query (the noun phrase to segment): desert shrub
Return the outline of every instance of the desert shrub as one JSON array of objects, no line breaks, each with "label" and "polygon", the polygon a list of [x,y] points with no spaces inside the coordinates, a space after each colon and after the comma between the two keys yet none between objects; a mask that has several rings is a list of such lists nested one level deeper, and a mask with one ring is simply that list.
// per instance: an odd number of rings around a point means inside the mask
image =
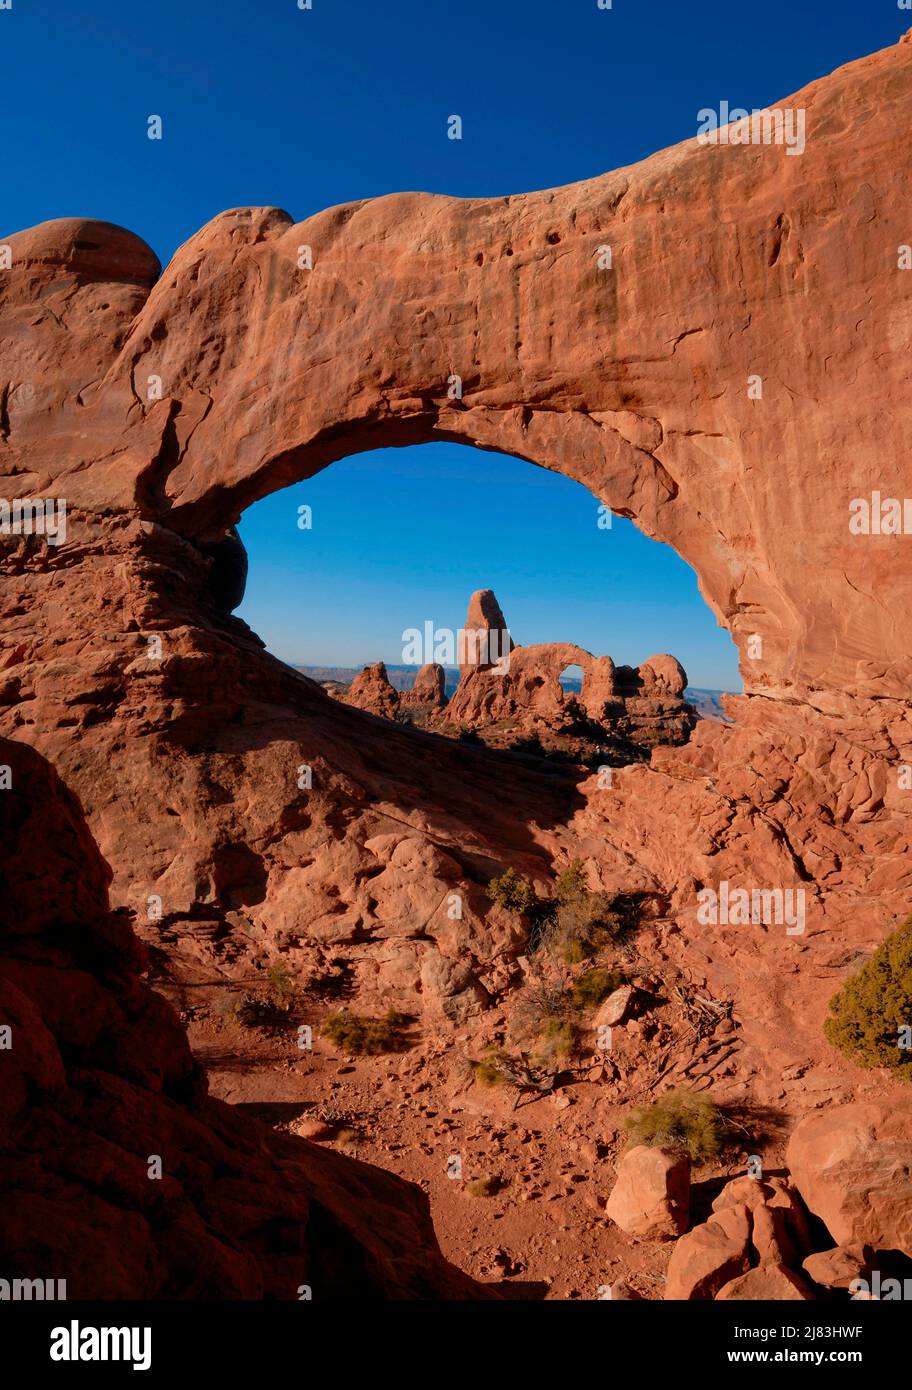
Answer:
[{"label": "desert shrub", "polygon": [[293,1019],[296,991],[293,977],[284,963],[275,963],[267,970],[265,986],[256,992],[249,991],[239,996],[231,997],[224,1007],[224,1015],[232,1017],[244,1027],[255,1028],[279,1029],[289,1026]]},{"label": "desert shrub", "polygon": [[581,861],[575,860],[557,876],[554,899],[538,899],[531,884],[511,866],[501,875],[490,880],[486,891],[489,900],[527,918],[530,928],[530,949],[533,954],[543,948],[567,964],[577,964],[594,956],[604,947],[617,941],[639,921],[639,906],[635,895],[613,894],[588,890]]},{"label": "desert shrub", "polygon": [[489,1176],[470,1180],[464,1183],[464,1192],[473,1197],[490,1197],[495,1195],[500,1187],[499,1179]]},{"label": "desert shrub", "polygon": [[532,914],[533,926],[529,947],[533,953],[542,949],[568,964],[578,964],[594,956],[608,945],[614,944],[637,925],[639,918],[639,902],[634,894],[612,894],[588,889],[581,860],[576,859],[556,879],[554,899],[546,903],[540,902]]},{"label": "desert shrub", "polygon": [[900,1044],[910,1036],[900,1031],[912,1028],[912,915],[875,950],[869,960],[847,980],[830,1002],[830,1016],[825,1021],[824,1030],[827,1040],[849,1058],[864,1067],[888,1067],[912,1078],[912,1050]]},{"label": "desert shrub", "polygon": [[537,1065],[546,1066],[566,1060],[577,1051],[579,1039],[578,1009],[564,983],[559,980],[548,980],[540,976],[522,990],[516,1004],[515,1021],[518,1035],[524,1039]]},{"label": "desert shrub", "polygon": [[685,1152],[693,1161],[706,1161],[717,1158],[722,1151],[725,1133],[725,1119],[721,1110],[707,1097],[682,1088],[672,1088],[653,1103],[635,1106],[625,1122],[629,1146],[640,1145],[668,1148]]},{"label": "desert shrub", "polygon": [[568,964],[576,964],[592,957],[601,949],[619,939],[628,924],[624,913],[619,910],[618,898],[603,892],[593,892],[586,889],[579,876],[575,864],[558,879],[556,908],[553,914],[544,924],[539,934],[539,945]]},{"label": "desert shrub", "polygon": [[507,1084],[511,1081],[511,1077],[505,1066],[510,1060],[507,1054],[501,1050],[492,1049],[488,1052],[483,1060],[474,1064],[474,1075],[479,1084],[489,1087]]},{"label": "desert shrub", "polygon": [[284,963],[278,962],[270,966],[267,972],[267,987],[270,999],[279,1006],[289,1004],[295,995],[295,987],[293,978],[288,968]]},{"label": "desert shrub", "polygon": [[213,1016],[223,1021],[236,1019],[237,999],[236,995],[231,989],[219,990],[211,1009]]},{"label": "desert shrub", "polygon": [[536,906],[537,902],[536,896],[531,884],[517,873],[511,865],[501,876],[491,879],[486,890],[488,898],[497,905],[520,914],[526,914]]},{"label": "desert shrub", "polygon": [[589,893],[581,860],[575,859],[558,875],[555,882],[555,895],[558,905],[564,905],[574,902],[584,895]]},{"label": "desert shrub", "polygon": [[405,1045],[403,1030],[406,1020],[393,1010],[380,1019],[357,1015],[347,1010],[341,1010],[330,1015],[324,1020],[321,1031],[337,1047],[350,1054],[367,1055],[378,1055],[402,1050]]},{"label": "desert shrub", "polygon": [[578,1052],[579,1040],[579,1032],[575,1020],[569,1017],[553,1017],[546,1020],[538,1036],[534,1059],[537,1065],[546,1067],[550,1064],[565,1062]]},{"label": "desert shrub", "polygon": [[289,1027],[292,1021],[293,1009],[292,1001],[280,1001],[264,995],[251,992],[246,992],[240,996],[234,998],[228,1010],[231,1016],[241,1025],[248,1028],[260,1028],[270,1030],[279,1030]]},{"label": "desert shrub", "polygon": [[594,968],[588,970],[573,983],[570,989],[571,1002],[576,1009],[582,1011],[596,1007],[607,997],[626,982],[625,972],[617,968]]}]

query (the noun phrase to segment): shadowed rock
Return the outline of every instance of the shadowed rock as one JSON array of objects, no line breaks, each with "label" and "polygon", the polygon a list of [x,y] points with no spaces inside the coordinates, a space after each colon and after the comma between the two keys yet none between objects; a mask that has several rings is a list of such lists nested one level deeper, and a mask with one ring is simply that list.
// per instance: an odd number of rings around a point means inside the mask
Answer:
[{"label": "shadowed rock", "polygon": [[[0,791],[3,924],[0,933],[0,1024],[10,1029],[11,1045],[0,1051],[0,1164],[0,1277],[65,1280],[67,1299],[298,1299],[307,1284],[315,1301],[496,1297],[443,1260],[433,1232],[426,1195],[398,1177],[299,1140],[279,1137],[206,1095],[206,1084],[172,1008],[140,980],[148,962],[125,914],[108,911],[109,871],[97,852],[77,802],[45,761],[24,745],[0,740],[0,764],[11,769],[12,787]],[[150,1177],[157,1156],[162,1176]]]}]

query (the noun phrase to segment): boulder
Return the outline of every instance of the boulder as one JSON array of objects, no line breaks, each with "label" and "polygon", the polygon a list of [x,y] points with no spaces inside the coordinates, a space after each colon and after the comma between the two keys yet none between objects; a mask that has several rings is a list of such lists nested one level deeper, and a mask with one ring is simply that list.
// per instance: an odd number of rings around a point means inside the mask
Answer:
[{"label": "boulder", "polygon": [[592,1019],[592,1026],[596,1031],[603,1026],[613,1026],[621,1024],[630,1016],[638,991],[631,985],[624,985],[612,992],[601,1004]]},{"label": "boulder", "polygon": [[805,1259],[802,1268],[814,1283],[829,1288],[848,1289],[855,1280],[868,1278],[873,1268],[873,1253],[870,1247],[861,1243],[835,1246],[828,1250],[812,1254]]},{"label": "boulder", "polygon": [[606,1213],[618,1226],[629,1234],[645,1239],[668,1240],[680,1235],[688,1225],[690,1178],[690,1163],[686,1156],[668,1150],[637,1145],[625,1153],[619,1164],[616,1182],[605,1208]]},{"label": "boulder", "polygon": [[785,1214],[781,1209],[777,1209],[761,1203],[754,1209],[751,1242],[752,1248],[760,1264],[776,1264],[791,1265],[801,1260],[788,1230]]},{"label": "boulder", "polygon": [[667,1273],[665,1300],[707,1300],[715,1298],[720,1289],[746,1272],[750,1266],[750,1245],[752,1222],[750,1210],[744,1204],[725,1208],[681,1238],[673,1250]]},{"label": "boulder", "polygon": [[897,1249],[912,1257],[912,1101],[878,1101],[846,1105],[811,1114],[799,1123],[788,1142],[787,1161],[793,1180],[809,1210],[822,1220],[837,1245],[865,1243],[877,1249]]},{"label": "boulder", "polygon": [[743,1205],[750,1209],[752,1216],[751,1244],[759,1263],[780,1263],[792,1266],[811,1250],[812,1246],[808,1231],[807,1216],[796,1194],[782,1177],[775,1176],[764,1180],[742,1175],[727,1183],[712,1203],[713,1212],[719,1212],[731,1206]]},{"label": "boulder", "polygon": [[803,1279],[781,1264],[767,1264],[750,1270],[724,1285],[715,1297],[720,1301],[733,1300],[756,1301],[812,1301],[814,1296]]},{"label": "boulder", "polygon": [[432,949],[426,955],[421,968],[420,980],[422,992],[432,1009],[441,1013],[454,1024],[460,1024],[482,1013],[490,1002],[488,994],[475,975],[472,964],[468,961],[447,959]]}]

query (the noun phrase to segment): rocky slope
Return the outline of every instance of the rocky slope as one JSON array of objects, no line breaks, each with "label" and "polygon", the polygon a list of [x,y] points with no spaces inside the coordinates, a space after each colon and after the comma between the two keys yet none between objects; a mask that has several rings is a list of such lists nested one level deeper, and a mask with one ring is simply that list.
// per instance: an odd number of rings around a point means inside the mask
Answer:
[{"label": "rocky slope", "polygon": [[22,745],[2,740],[0,760],[12,784],[0,794],[3,924],[0,940],[0,1026],[4,1031],[0,1109],[0,1276],[65,1280],[69,1299],[118,1298],[433,1299],[494,1297],[447,1263],[439,1253],[423,1193],[384,1172],[297,1139],[280,1138],[207,1095],[206,1081],[174,1012],[141,978],[147,961],[125,915],[108,910],[108,874],[77,805],[44,760]]}]

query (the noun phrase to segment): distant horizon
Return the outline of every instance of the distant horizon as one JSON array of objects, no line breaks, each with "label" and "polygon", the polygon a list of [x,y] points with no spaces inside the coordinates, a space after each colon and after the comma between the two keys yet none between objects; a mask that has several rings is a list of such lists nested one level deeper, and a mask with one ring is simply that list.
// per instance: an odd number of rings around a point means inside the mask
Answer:
[{"label": "distant horizon", "polygon": [[[596,498],[579,483],[519,458],[444,442],[370,451],[344,458],[306,480],[266,497],[244,512],[238,531],[251,556],[247,592],[238,612],[277,657],[291,665],[359,668],[377,661],[404,665],[404,632],[430,623],[454,633],[464,626],[471,593],[485,587],[494,591],[516,645],[563,642],[632,667],[658,654],[670,653],[682,664],[692,687],[734,693],[742,691],[735,644],[701,597],[694,571],[668,546],[650,539],[630,521],[614,515],[607,530]],[[304,530],[299,524],[301,508],[309,508]]]}]

